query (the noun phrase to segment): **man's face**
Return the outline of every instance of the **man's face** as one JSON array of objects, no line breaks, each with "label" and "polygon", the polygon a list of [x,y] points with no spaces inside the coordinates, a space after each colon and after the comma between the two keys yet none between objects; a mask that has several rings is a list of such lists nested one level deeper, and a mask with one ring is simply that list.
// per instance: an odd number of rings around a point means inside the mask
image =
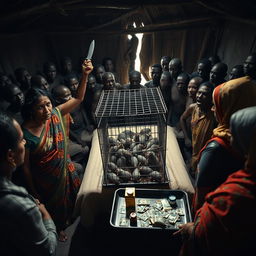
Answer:
[{"label": "man's face", "polygon": [[151,70],[151,77],[154,82],[159,82],[161,77],[161,73],[162,73],[160,68],[154,67],[152,67]]},{"label": "man's face", "polygon": [[55,80],[57,72],[56,74],[56,67],[54,65],[50,65],[47,70],[46,72],[47,80],[48,78],[49,82],[53,82]]},{"label": "man's face", "polygon": [[188,89],[187,89],[189,97],[194,98],[196,97],[197,89],[198,91],[198,86],[193,79],[191,80],[190,81],[188,85]]},{"label": "man's face", "polygon": [[169,63],[168,59],[164,58],[165,59],[161,59],[161,64],[163,71],[169,71]]},{"label": "man's face", "polygon": [[218,64],[212,67],[214,68],[211,69],[210,76],[210,82],[214,83],[212,84],[217,84],[222,80],[223,80],[225,76],[223,70],[219,67],[217,66]]},{"label": "man's face", "polygon": [[229,80],[235,79],[241,77],[240,74],[240,72],[238,68],[233,68],[230,73],[229,76]]},{"label": "man's face", "polygon": [[112,60],[107,60],[105,64],[105,71],[108,72],[113,72],[114,68],[114,66]]},{"label": "man's face", "polygon": [[27,85],[27,87],[30,87],[31,81],[31,75],[30,74],[26,69],[23,73],[22,77],[21,78],[21,82],[25,85]]},{"label": "man's face", "polygon": [[109,75],[103,79],[103,81],[104,89],[109,90],[110,90],[114,89],[115,85],[115,80],[113,76],[114,75]]},{"label": "man's face", "polygon": [[70,60],[66,60],[65,62],[64,60],[63,66],[63,70],[65,74],[71,73],[72,69],[72,64]]},{"label": "man's face", "polygon": [[95,73],[97,81],[100,83],[102,83],[102,76],[103,76],[105,72],[104,68],[100,67],[96,70],[96,75]]},{"label": "man's face", "polygon": [[176,85],[179,92],[183,94],[185,93],[187,89],[187,85],[184,77],[178,76],[177,79]]},{"label": "man's face", "polygon": [[132,75],[132,77],[131,75],[129,79],[131,87],[135,88],[140,86],[141,81],[141,77],[138,75]]},{"label": "man's face", "polygon": [[11,85],[12,83],[11,79],[7,76],[6,75],[2,75],[4,76],[1,76],[0,83],[1,87],[3,87],[7,85]]},{"label": "man's face", "polygon": [[243,66],[245,75],[251,76],[254,77],[256,76],[256,57],[252,56],[248,56],[246,60],[245,61]]},{"label": "man's face", "polygon": [[40,81],[41,87],[40,88],[44,90],[49,91],[49,87],[50,88],[48,83],[46,79],[43,77],[42,77]]},{"label": "man's face", "polygon": [[199,63],[198,66],[197,71],[199,76],[204,79],[208,79],[209,77],[209,70],[208,72],[207,68],[204,63]]},{"label": "man's face", "polygon": [[89,77],[88,82],[88,88],[90,89],[94,89],[96,85],[96,79],[93,77]]},{"label": "man's face", "polygon": [[13,90],[12,95],[11,104],[13,104],[20,107],[24,105],[25,99],[24,94],[20,89],[18,86],[15,86]]},{"label": "man's face", "polygon": [[212,99],[211,90],[206,86],[202,85],[198,90],[196,96],[196,102],[198,106],[202,109],[206,109],[212,106]]},{"label": "man's face", "polygon": [[71,78],[69,81],[69,88],[73,96],[76,94],[78,86],[79,86],[79,83],[77,79],[75,78]]}]

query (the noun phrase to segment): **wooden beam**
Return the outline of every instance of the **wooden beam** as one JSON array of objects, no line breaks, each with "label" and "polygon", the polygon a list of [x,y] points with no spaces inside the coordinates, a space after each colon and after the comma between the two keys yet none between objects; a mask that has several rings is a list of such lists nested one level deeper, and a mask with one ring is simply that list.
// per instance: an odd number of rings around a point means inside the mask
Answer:
[{"label": "wooden beam", "polygon": [[174,28],[178,28],[182,26],[189,26],[202,23],[203,22],[207,22],[209,23],[214,21],[215,19],[216,18],[208,17],[202,17],[204,18],[200,18],[185,20],[178,21],[166,23],[156,24],[146,25],[143,27],[138,27],[133,29],[127,30],[122,30],[116,33],[126,34],[137,33],[142,33],[158,31],[163,30],[169,30]]},{"label": "wooden beam", "polygon": [[135,7],[133,6],[119,6],[99,5],[92,5],[88,4],[84,1],[80,0],[74,0],[69,2],[59,3],[54,1],[50,1],[43,4],[31,7],[31,8],[19,10],[14,12],[3,15],[0,17],[0,21],[3,22],[14,21],[20,18],[21,18],[39,13],[45,12],[45,11],[49,12],[61,10],[65,11],[66,10],[79,9],[83,8],[94,9],[102,9],[123,10],[132,10],[130,9]]},{"label": "wooden beam", "polygon": [[86,31],[88,32],[98,30],[105,27],[113,24],[117,22],[125,19],[136,13],[138,13],[141,9],[141,7],[138,7],[134,9],[129,12],[126,13],[121,15],[113,20],[112,20],[108,22],[91,28]]},{"label": "wooden beam", "polygon": [[247,24],[251,25],[256,26],[256,20],[251,20],[245,19],[238,17],[232,15],[224,11],[220,10],[217,8],[210,6],[203,2],[199,0],[196,0],[198,1],[194,1],[198,4],[206,8],[219,14],[224,15],[224,18],[228,20],[232,20],[238,22]]},{"label": "wooden beam", "polygon": [[147,18],[150,23],[153,23],[153,18],[148,11],[147,7],[144,5],[142,7],[143,11]]},{"label": "wooden beam", "polygon": [[68,27],[59,28],[59,29],[63,29],[63,31],[50,31],[44,31],[47,33],[61,33],[59,34],[66,33],[75,33],[73,34],[80,33],[84,33],[90,35],[96,35],[101,34],[108,35],[112,35],[138,33],[142,33],[146,34],[161,31],[166,31],[173,30],[182,29],[190,27],[200,27],[209,26],[209,24],[215,24],[220,21],[215,17],[203,17],[205,18],[200,18],[174,22],[158,24],[148,25],[143,26],[145,27],[138,27],[133,29],[127,30],[85,30],[81,28],[77,28],[69,27],[70,31],[64,30]]},{"label": "wooden beam", "polygon": [[17,19],[25,17],[36,13],[41,12],[50,8],[50,3],[48,2],[43,4],[27,9],[25,9],[14,12],[10,14],[4,15],[1,16],[0,21],[3,22],[7,22],[13,20],[17,20]]}]

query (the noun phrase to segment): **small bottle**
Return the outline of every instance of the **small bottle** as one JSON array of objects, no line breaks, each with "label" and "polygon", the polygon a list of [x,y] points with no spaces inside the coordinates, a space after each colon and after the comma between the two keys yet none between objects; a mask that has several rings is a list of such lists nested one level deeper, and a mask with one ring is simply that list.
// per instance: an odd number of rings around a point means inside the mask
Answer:
[{"label": "small bottle", "polygon": [[128,218],[130,214],[130,213],[135,211],[135,188],[133,187],[129,187],[125,189],[125,196],[126,210],[126,214]]},{"label": "small bottle", "polygon": [[176,196],[172,195],[170,195],[168,199],[169,199],[169,204],[170,202],[171,207],[176,207],[177,205],[176,200]]},{"label": "small bottle", "polygon": [[137,216],[136,212],[131,212],[129,217],[130,221],[130,226],[137,226]]}]

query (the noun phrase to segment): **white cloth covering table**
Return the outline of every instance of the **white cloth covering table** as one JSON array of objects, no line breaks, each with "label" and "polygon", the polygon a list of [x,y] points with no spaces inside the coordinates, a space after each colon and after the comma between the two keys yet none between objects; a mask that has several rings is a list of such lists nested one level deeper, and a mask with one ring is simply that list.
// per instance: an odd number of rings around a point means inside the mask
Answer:
[{"label": "white cloth covering table", "polygon": [[[102,186],[103,170],[97,130],[94,130],[93,134],[91,150],[82,183],[77,197],[75,209],[75,217],[80,216],[81,224],[85,227],[90,228],[94,225],[101,213],[106,213],[110,215],[114,192],[117,188]],[[185,163],[182,156],[172,127],[167,126],[166,160],[166,164],[169,177],[169,186],[165,189],[178,190],[182,190],[186,192],[190,195],[194,193],[194,188],[187,172]],[[152,189],[156,188],[155,185]],[[150,189],[152,187],[146,187]]]}]

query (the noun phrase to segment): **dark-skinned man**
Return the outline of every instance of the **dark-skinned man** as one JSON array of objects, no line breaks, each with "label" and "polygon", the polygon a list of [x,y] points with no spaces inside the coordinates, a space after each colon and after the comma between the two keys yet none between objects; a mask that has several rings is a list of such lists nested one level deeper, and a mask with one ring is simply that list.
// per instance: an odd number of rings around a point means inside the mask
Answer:
[{"label": "dark-skinned man", "polygon": [[160,84],[160,80],[162,72],[162,68],[160,64],[155,64],[150,67],[150,75],[152,79],[152,80],[149,81],[144,84],[145,87],[149,88],[158,87]]},{"label": "dark-skinned man", "polygon": [[124,89],[139,89],[144,88],[146,87],[141,84],[141,73],[138,71],[134,71],[136,70],[129,72],[129,83],[125,85],[124,84]]},{"label": "dark-skinned man", "polygon": [[226,64],[221,62],[220,62],[216,64],[212,67],[210,74],[210,81],[215,87],[225,82],[226,82],[225,78],[227,74],[227,70],[228,68]]}]

